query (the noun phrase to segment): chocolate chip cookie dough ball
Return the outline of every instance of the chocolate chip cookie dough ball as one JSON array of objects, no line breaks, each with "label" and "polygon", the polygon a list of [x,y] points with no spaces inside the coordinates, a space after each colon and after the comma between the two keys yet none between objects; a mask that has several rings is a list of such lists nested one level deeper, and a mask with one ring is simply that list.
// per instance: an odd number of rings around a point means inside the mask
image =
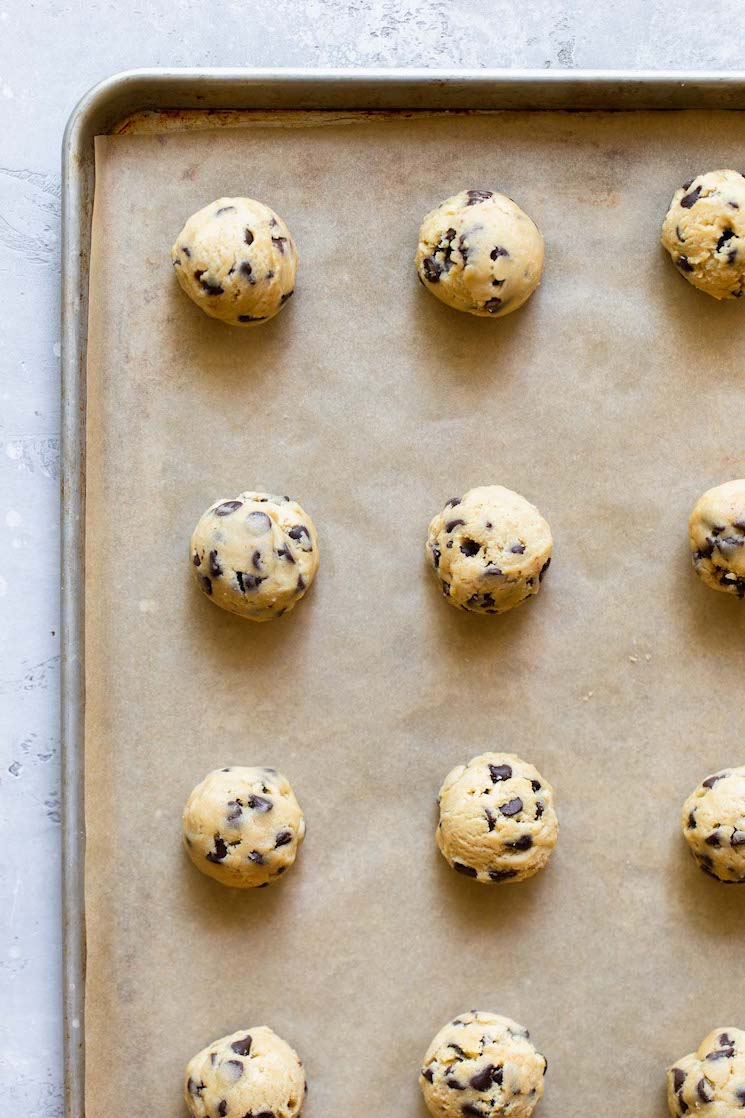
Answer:
[{"label": "chocolate chip cookie dough ball", "polygon": [[455,1018],[436,1035],[425,1056],[419,1081],[427,1108],[435,1118],[461,1118],[465,1115],[475,1118],[529,1118],[543,1094],[547,1062],[530,1041],[528,1030],[507,1017],[481,1011],[472,1011]]},{"label": "chocolate chip cookie dough ball", "polygon": [[719,300],[741,298],[745,290],[745,177],[735,170],[719,170],[700,175],[688,181],[675,194],[663,225],[662,243],[682,275],[694,286]]},{"label": "chocolate chip cookie dough ball", "polygon": [[446,777],[438,797],[440,818],[436,832],[436,842],[445,859],[458,872],[484,883],[519,882],[534,875],[546,865],[558,837],[558,823],[554,808],[554,794],[551,786],[534,767],[513,754],[484,753],[464,765],[455,766]]},{"label": "chocolate chip cookie dough ball", "polygon": [[550,564],[553,542],[549,525],[534,506],[523,497],[501,486],[484,486],[472,489],[463,496],[451,498],[443,511],[434,517],[429,526],[426,555],[444,594],[452,605],[477,613],[504,613],[539,591],[541,582]]},{"label": "chocolate chip cookie dough ball", "polygon": [[421,281],[432,294],[452,308],[482,317],[498,317],[511,313],[526,301],[540,283],[544,258],[544,246],[542,236],[533,222],[512,200],[501,194],[480,190],[466,190],[447,199],[425,216],[420,231],[415,264]]},{"label": "chocolate chip cookie dough ball", "polygon": [[267,1026],[259,1026],[236,1032],[215,1041],[192,1058],[186,1068],[184,1093],[187,1109],[192,1118],[295,1118],[301,1112],[307,1087],[303,1066],[296,1052]]},{"label": "chocolate chip cookie dough ball", "polygon": [[302,813],[288,780],[273,768],[245,767],[233,766],[211,772],[190,794],[183,814],[182,831],[185,850],[198,869],[225,885],[240,888],[260,887],[274,882],[294,864],[299,847],[305,837],[305,823]]},{"label": "chocolate chip cookie dough ball", "polygon": [[722,770],[708,777],[688,798],[683,805],[681,820],[684,836],[696,861],[704,871],[724,882],[731,883],[745,883],[745,766]]},{"label": "chocolate chip cookie dough ball", "polygon": [[274,316],[293,294],[299,259],[293,239],[283,220],[268,207],[252,198],[219,198],[190,217],[171,250],[172,263],[180,285],[189,297],[209,315],[231,325],[250,327],[266,321]]},{"label": "chocolate chip cookie dough ball", "polygon": [[265,621],[280,617],[294,607],[310,586],[318,570],[319,556],[316,530],[312,521],[299,505],[287,497],[249,491],[234,499],[221,499],[212,504],[198,522],[191,539],[191,564],[199,587],[215,604],[228,611],[255,621]]},{"label": "chocolate chip cookie dough ball", "polygon": [[675,1118],[687,1115],[691,1118],[739,1118],[745,1108],[745,1032],[733,1027],[714,1029],[702,1042],[697,1051],[678,1061],[668,1072],[668,1103],[670,1114]]},{"label": "chocolate chip cookie dough ball", "polygon": [[689,537],[694,569],[699,576],[710,588],[735,595],[741,599],[745,596],[745,480],[737,479],[710,489],[699,498],[690,515],[689,522]]}]

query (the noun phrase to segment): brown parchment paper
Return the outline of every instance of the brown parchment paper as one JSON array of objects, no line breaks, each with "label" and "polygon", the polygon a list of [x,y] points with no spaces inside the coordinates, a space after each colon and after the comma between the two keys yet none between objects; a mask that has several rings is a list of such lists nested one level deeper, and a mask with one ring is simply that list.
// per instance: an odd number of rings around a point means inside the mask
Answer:
[{"label": "brown parchment paper", "polygon": [[[256,121],[246,128],[98,139],[88,374],[86,852],[88,1118],[178,1118],[185,1061],[208,1041],[240,1027],[268,1023],[299,1050],[309,1074],[308,1118],[423,1117],[416,1076],[428,1041],[449,1017],[470,1007],[494,1009],[527,1024],[549,1063],[542,1117],[665,1115],[664,1069],[718,1025],[744,1025],[745,891],[717,885],[691,863],[677,828],[681,800],[709,771],[742,761],[745,606],[698,583],[688,566],[686,515],[701,490],[743,473],[744,306],[716,303],[683,282],[657,244],[672,190],[699,170],[742,165],[745,119],[735,114],[541,114]],[[258,626],[216,610],[192,585],[186,544],[195,521],[211,501],[253,487],[292,494],[316,520],[322,545],[320,573],[309,596],[284,620]],[[450,871],[434,846],[435,795],[448,768],[488,748],[518,751],[555,785],[562,833],[548,869],[527,884],[486,889]],[[411,265],[421,216],[440,200],[465,186],[505,190],[533,216],[547,239],[545,281],[526,308],[489,322],[451,312],[421,289]],[[440,598],[422,557],[428,520],[453,493],[494,481],[516,489],[538,504],[555,532],[555,562],[538,598],[502,618],[461,615]],[[287,219],[302,254],[296,297],[275,321],[248,333],[204,317],[177,288],[167,251],[187,217],[213,197],[245,193],[267,201]],[[180,813],[191,787],[214,766],[272,764],[288,774],[308,820],[308,836],[295,869],[276,887],[247,894],[226,890],[196,871],[180,851]]]}]

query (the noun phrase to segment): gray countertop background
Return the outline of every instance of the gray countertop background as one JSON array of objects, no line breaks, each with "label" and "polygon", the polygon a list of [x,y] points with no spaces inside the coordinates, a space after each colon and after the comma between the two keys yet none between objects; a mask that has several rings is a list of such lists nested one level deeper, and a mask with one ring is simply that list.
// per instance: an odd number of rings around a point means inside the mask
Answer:
[{"label": "gray countertop background", "polygon": [[0,1072],[3,1115],[62,1116],[59,862],[60,858],[59,697],[59,336],[60,144],[65,123],[79,97],[98,80],[124,69],[149,66],[363,66],[684,69],[734,69],[741,67],[745,42],[745,4],[740,0],[709,0],[705,7],[662,0],[530,0],[366,0],[135,0],[134,7],[109,0],[0,0],[0,285],[4,310],[0,318]]}]

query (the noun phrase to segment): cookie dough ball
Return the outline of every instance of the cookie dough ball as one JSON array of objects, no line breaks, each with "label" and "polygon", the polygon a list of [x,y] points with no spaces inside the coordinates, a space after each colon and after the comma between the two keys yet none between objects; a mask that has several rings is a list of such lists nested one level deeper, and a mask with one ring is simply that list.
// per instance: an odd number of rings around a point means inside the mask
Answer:
[{"label": "cookie dough ball", "polygon": [[285,223],[273,210],[255,199],[239,198],[219,198],[189,218],[171,251],[172,263],[180,285],[189,297],[210,316],[235,326],[255,326],[273,317],[293,294],[299,259],[293,239]]},{"label": "cookie dough ball", "polygon": [[507,1017],[480,1011],[472,1011],[455,1018],[436,1035],[425,1056],[419,1081],[427,1108],[435,1118],[461,1118],[466,1115],[494,1118],[529,1118],[543,1094],[547,1061],[530,1042],[528,1030]]},{"label": "cookie dough ball", "polygon": [[558,834],[558,823],[554,808],[554,794],[551,786],[534,767],[515,755],[503,753],[485,753],[462,765],[456,766],[446,777],[438,797],[440,817],[436,833],[436,842],[444,857],[456,871],[485,883],[516,882],[531,877],[545,866],[555,845]]},{"label": "cookie dough ball", "polygon": [[675,194],[663,225],[662,243],[682,275],[694,286],[719,300],[741,298],[745,289],[745,177],[735,170],[719,170],[700,175],[688,181]]},{"label": "cookie dough ball", "polygon": [[544,259],[543,238],[533,221],[509,198],[501,194],[480,190],[466,190],[447,199],[425,217],[420,229],[416,265],[421,282],[432,294],[452,308],[482,317],[498,317],[511,313],[526,301],[540,282]]},{"label": "cookie dough ball", "polygon": [[273,768],[245,767],[233,766],[211,772],[190,794],[183,814],[182,831],[185,848],[195,867],[225,885],[240,888],[262,887],[275,881],[294,864],[299,847],[305,836],[304,816],[287,779]]},{"label": "cookie dough ball", "polygon": [[265,621],[280,617],[295,606],[310,586],[318,570],[319,556],[316,529],[311,519],[298,504],[287,497],[248,491],[233,499],[221,499],[213,503],[200,519],[191,538],[191,564],[199,587],[215,604],[228,611],[255,621]]},{"label": "cookie dough ball", "polygon": [[216,1040],[192,1058],[186,1067],[184,1095],[187,1109],[192,1118],[288,1118],[295,1118],[301,1112],[307,1087],[303,1066],[296,1052],[267,1026],[260,1026],[242,1030]]},{"label": "cookie dough ball", "polygon": [[745,596],[745,480],[737,479],[713,488],[704,493],[692,510],[689,520],[689,536],[694,570],[710,588],[735,595],[741,599]]},{"label": "cookie dough ball", "polygon": [[681,820],[684,836],[696,861],[704,871],[726,883],[740,883],[745,881],[745,766],[718,771],[709,777],[693,791],[683,805]]},{"label": "cookie dough ball", "polygon": [[678,1061],[668,1072],[668,1107],[673,1118],[688,1115],[692,1118],[739,1118],[745,1108],[745,1032],[733,1027],[716,1028],[703,1041],[697,1051]]},{"label": "cookie dough ball", "polygon": [[480,613],[504,613],[538,592],[551,560],[553,541],[549,525],[534,506],[523,497],[501,486],[482,486],[470,490],[462,497],[453,497],[430,524],[425,553],[443,592],[453,606]]}]

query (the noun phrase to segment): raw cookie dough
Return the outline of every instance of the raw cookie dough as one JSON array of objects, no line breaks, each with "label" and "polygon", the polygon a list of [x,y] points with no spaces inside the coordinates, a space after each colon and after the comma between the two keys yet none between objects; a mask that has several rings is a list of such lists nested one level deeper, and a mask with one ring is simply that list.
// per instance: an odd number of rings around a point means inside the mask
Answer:
[{"label": "raw cookie dough", "polygon": [[192,1118],[294,1118],[301,1112],[307,1087],[302,1063],[294,1050],[268,1027],[259,1026],[238,1031],[214,1041],[191,1059],[186,1068],[184,1094],[187,1109]]},{"label": "raw cookie dough", "polygon": [[736,595],[741,600],[745,595],[745,479],[737,479],[710,489],[699,498],[689,517],[689,536],[694,570],[710,588]]},{"label": "raw cookie dough", "polygon": [[240,888],[262,887],[275,881],[292,866],[305,835],[305,824],[302,812],[287,779],[273,768],[233,766],[211,772],[191,792],[183,813],[182,832],[185,849],[195,866],[224,885]]},{"label": "raw cookie dough", "polygon": [[514,754],[485,752],[465,765],[454,767],[445,779],[438,797],[440,816],[435,840],[444,857],[456,871],[485,883],[523,880],[533,875],[545,866],[557,840],[558,822],[555,814],[553,789],[535,768]]},{"label": "raw cookie dough", "polygon": [[199,587],[215,604],[228,611],[256,621],[264,621],[279,617],[293,608],[310,586],[317,572],[319,561],[318,543],[315,526],[300,505],[286,497],[248,491],[233,499],[221,499],[213,503],[198,522],[191,539],[191,564]]},{"label": "raw cookie dough", "polygon": [[533,221],[509,198],[501,194],[480,190],[465,190],[444,201],[423,218],[415,263],[422,283],[436,297],[454,309],[483,317],[498,317],[511,313],[526,301],[540,282],[544,258],[543,238]]},{"label": "raw cookie dough", "polygon": [[529,1118],[543,1094],[547,1061],[530,1042],[528,1030],[509,1018],[486,1012],[473,1011],[458,1016],[437,1034],[425,1055],[419,1081],[427,1108],[435,1118],[502,1118]]},{"label": "raw cookie dough", "polygon": [[187,295],[210,316],[232,325],[250,327],[266,321],[275,315],[293,294],[299,259],[293,239],[283,220],[270,208],[252,198],[219,198],[191,216],[186,223],[171,251],[172,264],[180,285]]},{"label": "raw cookie dough", "polygon": [[670,1114],[675,1118],[687,1115],[691,1118],[741,1118],[745,1109],[745,1032],[732,1027],[714,1029],[702,1042],[697,1051],[678,1061],[668,1072],[668,1103]]},{"label": "raw cookie dough", "polygon": [[662,243],[682,275],[694,286],[719,300],[741,298],[745,288],[745,177],[735,170],[719,170],[700,175],[686,182],[682,188],[676,191],[662,229]]},{"label": "raw cookie dough", "polygon": [[684,803],[681,816],[683,833],[698,864],[706,872],[724,882],[737,883],[745,881],[745,766],[722,770],[710,776],[696,788]]},{"label": "raw cookie dough", "polygon": [[470,490],[462,497],[451,498],[443,511],[435,516],[429,526],[426,554],[443,593],[452,605],[474,612],[487,613],[504,613],[537,592],[551,560],[553,541],[549,525],[534,506],[523,497],[501,486],[482,486]]}]

